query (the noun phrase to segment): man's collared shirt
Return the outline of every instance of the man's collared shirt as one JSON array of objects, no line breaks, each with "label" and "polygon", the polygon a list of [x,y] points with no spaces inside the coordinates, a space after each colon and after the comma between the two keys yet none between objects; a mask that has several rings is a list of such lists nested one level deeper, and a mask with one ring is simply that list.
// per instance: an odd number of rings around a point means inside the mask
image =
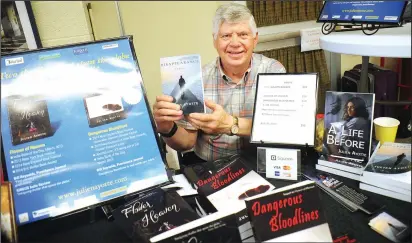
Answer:
[{"label": "man's collared shirt", "polygon": [[[255,99],[257,73],[285,73],[286,69],[279,61],[266,57],[260,54],[253,54],[250,68],[245,73],[242,79],[236,84],[226,75],[222,71],[219,57],[214,61],[204,66],[202,70],[202,74],[204,87],[204,98],[212,101],[222,106],[228,114],[242,118],[248,118],[252,119]],[[213,135],[206,134],[199,130],[196,143],[194,150],[197,155],[201,158],[208,161],[213,161],[231,155],[240,153],[244,145],[245,140],[238,136],[230,136],[225,134]],[[191,124],[182,120],[177,124],[185,129],[196,130]],[[206,107],[206,113],[213,113],[210,109]]]}]

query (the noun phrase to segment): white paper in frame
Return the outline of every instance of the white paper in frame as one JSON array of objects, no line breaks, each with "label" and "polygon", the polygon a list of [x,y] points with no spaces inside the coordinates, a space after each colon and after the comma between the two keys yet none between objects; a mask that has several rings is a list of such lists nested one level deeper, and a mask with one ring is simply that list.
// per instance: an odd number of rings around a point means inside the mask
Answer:
[{"label": "white paper in frame", "polygon": [[251,143],[266,144],[293,145],[302,145],[314,146],[315,140],[318,77],[318,73],[260,73],[257,77],[255,100],[250,141]]}]

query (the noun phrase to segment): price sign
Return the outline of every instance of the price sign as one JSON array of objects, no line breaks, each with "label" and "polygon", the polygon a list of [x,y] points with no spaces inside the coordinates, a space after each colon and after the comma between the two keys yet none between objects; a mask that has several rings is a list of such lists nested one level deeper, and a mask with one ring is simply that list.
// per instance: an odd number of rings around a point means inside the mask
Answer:
[{"label": "price sign", "polygon": [[316,105],[318,78],[317,73],[289,74],[258,74],[255,105],[253,120],[251,140],[252,143],[284,144],[289,145],[306,145],[313,146],[315,141],[315,127]]}]

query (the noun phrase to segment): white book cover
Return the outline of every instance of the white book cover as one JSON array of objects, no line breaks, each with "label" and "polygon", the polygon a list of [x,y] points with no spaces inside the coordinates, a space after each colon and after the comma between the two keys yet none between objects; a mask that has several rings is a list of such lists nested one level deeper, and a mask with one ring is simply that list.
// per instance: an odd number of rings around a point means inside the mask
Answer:
[{"label": "white book cover", "polygon": [[187,243],[216,242],[237,243],[241,242],[240,234],[238,228],[238,224],[236,218],[236,214],[244,208],[239,208],[233,207],[229,210],[223,211],[219,211],[175,228],[158,235],[151,238],[150,242],[154,243],[158,242],[165,243],[176,243],[189,242]]},{"label": "white book cover", "polygon": [[401,143],[384,143],[379,149],[374,159],[369,162],[364,171],[360,180],[366,183],[363,179],[367,179],[375,181],[374,186],[381,187],[379,186],[385,184],[388,186],[401,188],[405,190],[411,190],[411,144]]},{"label": "white book cover", "polygon": [[240,160],[235,161],[230,163],[216,172],[214,172],[207,178],[200,180],[196,183],[200,192],[207,197],[207,198],[218,211],[225,210],[232,207],[244,207],[244,199],[254,196],[258,194],[273,190],[275,187],[271,183],[254,171],[249,168]]}]

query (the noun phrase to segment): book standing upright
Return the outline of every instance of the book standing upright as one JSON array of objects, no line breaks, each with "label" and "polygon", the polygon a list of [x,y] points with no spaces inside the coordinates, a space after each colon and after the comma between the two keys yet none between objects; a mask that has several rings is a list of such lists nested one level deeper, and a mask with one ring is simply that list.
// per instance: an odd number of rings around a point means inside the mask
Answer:
[{"label": "book standing upright", "polygon": [[351,173],[355,176],[359,176],[362,172],[370,158],[372,150],[372,126],[373,114],[375,99],[375,94],[365,93],[358,93],[338,92],[326,91],[325,112],[325,132],[323,140],[322,152],[323,158],[319,159],[317,167],[327,167],[321,170],[329,168],[328,173],[340,174],[336,171],[343,171],[340,175],[345,176],[344,172]]}]

